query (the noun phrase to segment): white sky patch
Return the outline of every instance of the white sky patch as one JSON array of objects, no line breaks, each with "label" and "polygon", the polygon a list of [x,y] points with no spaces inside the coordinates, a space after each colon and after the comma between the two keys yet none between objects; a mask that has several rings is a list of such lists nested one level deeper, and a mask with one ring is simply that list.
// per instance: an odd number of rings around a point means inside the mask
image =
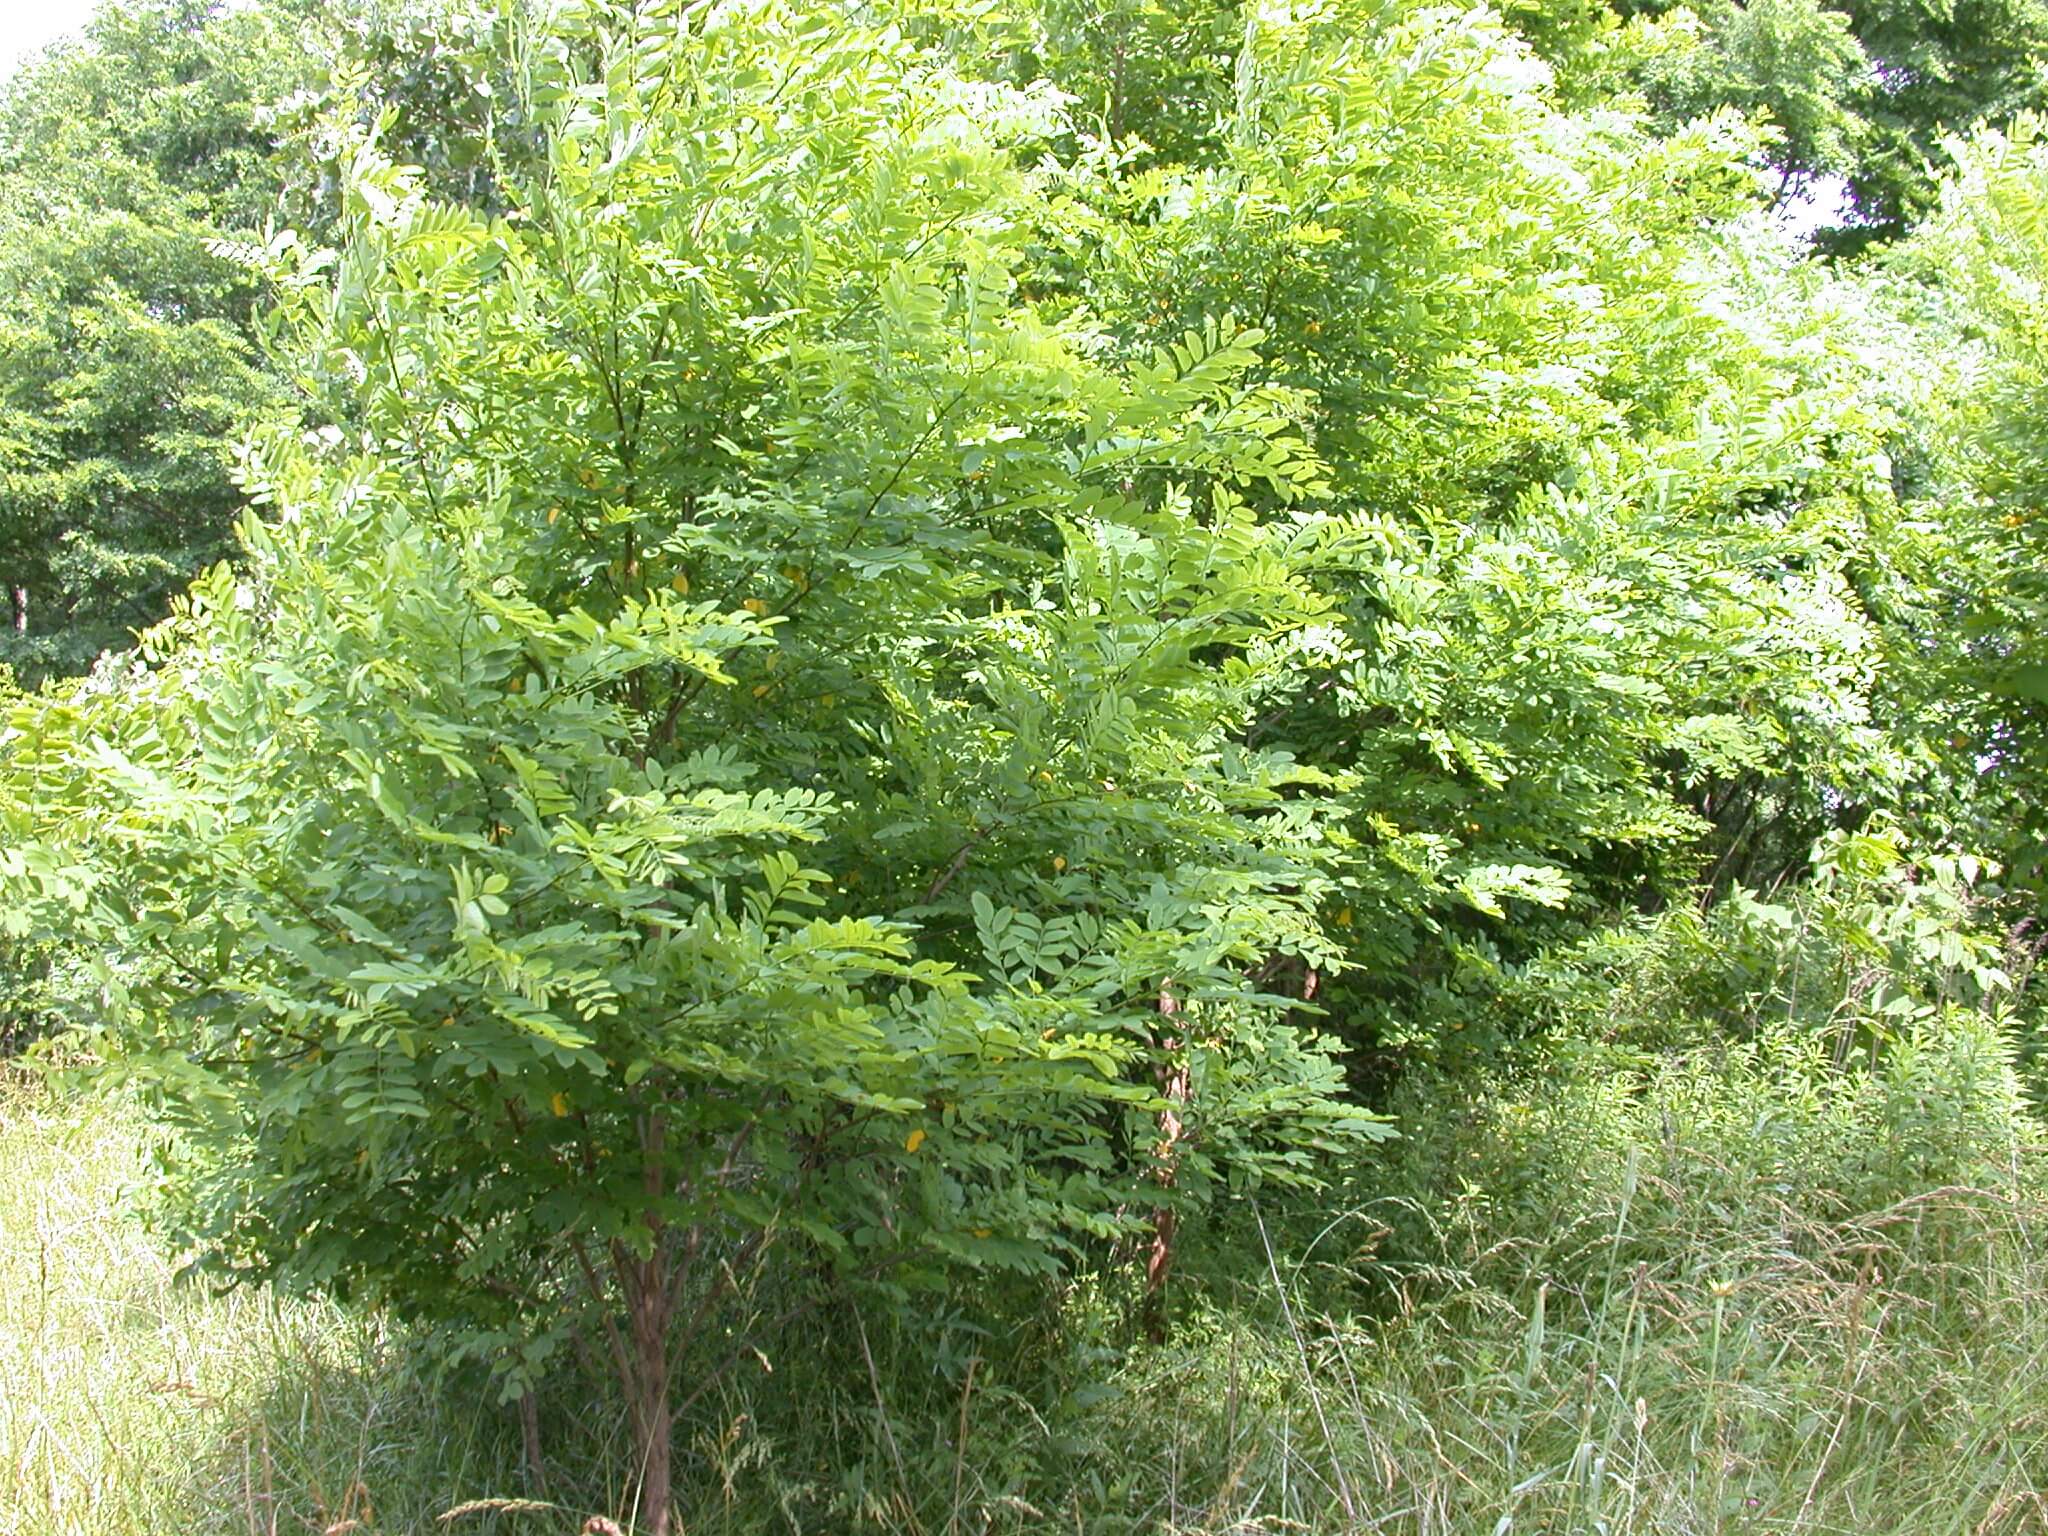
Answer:
[{"label": "white sky patch", "polygon": [[0,78],[9,77],[23,60],[62,36],[78,33],[98,7],[100,0],[0,0]]},{"label": "white sky patch", "polygon": [[1798,240],[1808,240],[1817,230],[1840,226],[1848,221],[1851,211],[1848,182],[1842,176],[1830,174],[1817,177],[1771,211],[1772,222],[1784,233]]}]

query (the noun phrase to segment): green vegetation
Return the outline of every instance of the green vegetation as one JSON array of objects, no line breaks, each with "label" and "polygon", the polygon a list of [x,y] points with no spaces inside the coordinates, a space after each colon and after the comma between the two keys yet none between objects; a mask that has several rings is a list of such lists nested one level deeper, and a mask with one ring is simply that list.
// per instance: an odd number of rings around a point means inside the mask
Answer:
[{"label": "green vegetation", "polygon": [[[1128,1351],[1091,1290],[990,1334],[958,1302],[922,1317],[857,1314],[793,1326],[696,1415],[678,1470],[682,1529],[1183,1531],[1309,1530],[1796,1531],[2028,1532],[2039,1528],[2039,1469],[2048,1450],[2048,1216],[2038,1144],[2017,1139],[1998,1044],[1960,1022],[1878,1073],[1837,1071],[1791,1040],[1627,1072],[1597,1057],[1427,1095],[1438,1131],[1318,1223],[1268,1207],[1216,1235],[1203,1292],[1167,1346]],[[173,1285],[160,1249],[121,1216],[115,1195],[141,1172],[132,1120],[15,1092],[0,1156],[8,1190],[0,1273],[8,1380],[29,1385],[0,1408],[0,1531],[115,1532],[297,1528],[565,1530],[629,1500],[631,1456],[573,1367],[538,1381],[549,1477],[539,1493],[520,1474],[517,1424],[471,1384],[430,1374],[413,1339],[333,1307]]]},{"label": "green vegetation", "polygon": [[285,226],[327,239],[335,221],[330,149],[317,128],[326,113],[392,111],[391,136],[432,169],[437,187],[476,199],[488,194],[486,159],[448,101],[452,63],[469,41],[440,11],[279,3],[224,11],[201,0],[146,0],[105,8],[81,38],[0,86],[0,564],[9,590],[0,661],[27,682],[79,672],[167,612],[171,595],[234,549],[231,526],[241,500],[231,480],[239,436],[249,420],[284,401],[280,378],[265,364],[256,327],[261,283],[213,245]]},{"label": "green vegetation", "polygon": [[[581,0],[310,9],[119,4],[0,99],[0,559],[17,594],[0,705],[0,1043],[46,1064],[0,1100],[6,1227],[0,1529],[797,1530],[2004,1531],[2048,1526],[2040,850],[2048,704],[2038,546],[2048,174],[2036,119],[1972,123],[2030,98],[2040,17],[1752,6],[1450,10],[1393,0],[1163,9]],[[1770,217],[1788,186],[1845,174],[1861,221],[1819,255]]]}]

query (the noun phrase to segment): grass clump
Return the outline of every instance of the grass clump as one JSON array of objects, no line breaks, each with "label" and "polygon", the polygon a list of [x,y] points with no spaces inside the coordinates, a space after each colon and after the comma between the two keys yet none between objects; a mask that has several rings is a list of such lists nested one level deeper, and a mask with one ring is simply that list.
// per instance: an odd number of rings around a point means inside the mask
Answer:
[{"label": "grass clump", "polygon": [[1184,1480],[1167,1523],[1183,1529],[1278,1528],[1443,1533],[2023,1532],[2048,1527],[2048,1211],[2040,1152],[1998,1037],[1986,1021],[1958,1013],[1900,1043],[1875,1064],[1837,1070],[1811,1042],[1780,1036],[1674,1058],[1626,1061],[1589,1049],[1513,1077],[1411,1086],[1408,1143],[1371,1180],[1404,1188],[1313,1229],[1296,1221],[1266,1298],[1287,1295],[1300,1341],[1250,1292],[1172,1355],[1133,1365],[1128,1433],[1173,1423],[1160,1465],[1228,1469],[1209,1484]]}]

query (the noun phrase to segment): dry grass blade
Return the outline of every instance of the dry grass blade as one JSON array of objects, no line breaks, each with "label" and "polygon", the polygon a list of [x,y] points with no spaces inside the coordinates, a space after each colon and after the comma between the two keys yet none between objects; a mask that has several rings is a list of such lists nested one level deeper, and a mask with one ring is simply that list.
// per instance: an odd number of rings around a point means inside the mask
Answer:
[{"label": "dry grass blade", "polygon": [[488,1513],[500,1514],[551,1513],[563,1512],[563,1506],[547,1501],[519,1498],[481,1498],[466,1501],[447,1510],[436,1517],[438,1522],[445,1524],[469,1516]]}]

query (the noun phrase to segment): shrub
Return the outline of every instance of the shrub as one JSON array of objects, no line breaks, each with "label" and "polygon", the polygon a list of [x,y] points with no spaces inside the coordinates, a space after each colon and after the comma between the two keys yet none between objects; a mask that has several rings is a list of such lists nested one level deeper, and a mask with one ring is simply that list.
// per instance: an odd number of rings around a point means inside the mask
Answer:
[{"label": "shrub", "polygon": [[12,931],[35,916],[98,947],[109,1004],[95,1049],[175,1117],[176,1233],[228,1279],[271,1277],[387,1303],[489,1361],[516,1395],[567,1336],[601,1339],[640,1447],[642,1521],[668,1528],[672,1415],[786,1319],[748,1313],[767,1255],[902,1300],[972,1269],[1045,1273],[1088,1245],[1142,1240],[1156,1309],[1172,1263],[1176,1209],[1229,1188],[1312,1177],[1317,1156],[1379,1128],[1343,1098],[1333,1060],[1249,974],[1271,956],[1329,964],[1315,918],[1332,850],[1316,811],[1330,781],[1242,738],[1250,720],[1303,686],[1327,603],[1310,577],[1329,539],[1289,512],[1324,488],[1290,391],[1250,382],[1258,336],[1219,321],[1128,367],[1103,360],[1078,318],[1020,297],[1018,266],[1046,210],[1044,182],[1016,165],[1050,125],[1046,97],[964,82],[885,32],[772,7],[647,11],[609,31],[574,10],[530,35],[526,83],[551,151],[508,223],[436,206],[368,141],[352,154],[338,258],[279,241],[243,253],[295,297],[282,321],[330,418],[269,434],[246,461],[242,564],[198,581],[121,692],[18,703],[5,744]]}]

